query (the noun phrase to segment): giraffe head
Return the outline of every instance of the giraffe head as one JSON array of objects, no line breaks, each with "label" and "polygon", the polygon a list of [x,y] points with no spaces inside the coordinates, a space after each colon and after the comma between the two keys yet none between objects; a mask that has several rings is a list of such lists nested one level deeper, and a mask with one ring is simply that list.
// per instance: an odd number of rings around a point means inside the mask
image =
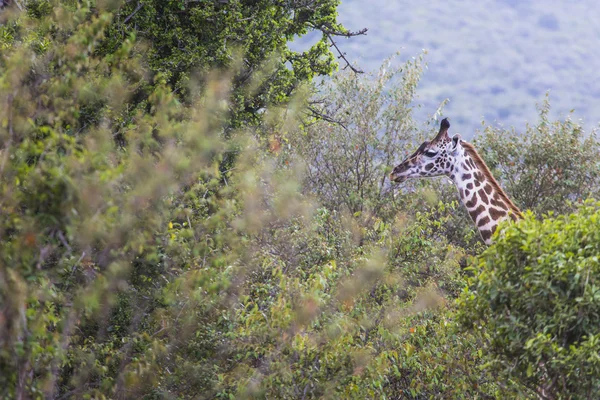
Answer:
[{"label": "giraffe head", "polygon": [[455,159],[457,155],[460,145],[460,134],[449,138],[448,131],[450,124],[446,118],[441,121],[439,133],[432,141],[426,141],[421,144],[417,151],[408,157],[394,169],[390,176],[391,180],[397,183],[401,183],[409,178],[416,177],[431,177],[443,175],[451,175]]}]

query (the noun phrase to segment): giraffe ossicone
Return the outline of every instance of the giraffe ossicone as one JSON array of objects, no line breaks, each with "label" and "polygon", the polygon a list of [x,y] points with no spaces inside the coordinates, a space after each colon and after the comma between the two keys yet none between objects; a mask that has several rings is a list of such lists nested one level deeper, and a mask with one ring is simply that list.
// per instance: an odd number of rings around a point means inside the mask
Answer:
[{"label": "giraffe ossicone", "polygon": [[394,168],[389,178],[395,182],[400,183],[410,178],[434,177],[444,175],[449,177],[457,187],[461,201],[468,211],[486,244],[490,245],[492,235],[501,221],[509,218],[516,220],[523,217],[522,213],[513,203],[502,189],[479,154],[471,144],[461,139],[460,135],[449,136],[448,131],[451,125],[446,118],[441,121],[439,133],[433,140],[424,142],[415,152]]}]

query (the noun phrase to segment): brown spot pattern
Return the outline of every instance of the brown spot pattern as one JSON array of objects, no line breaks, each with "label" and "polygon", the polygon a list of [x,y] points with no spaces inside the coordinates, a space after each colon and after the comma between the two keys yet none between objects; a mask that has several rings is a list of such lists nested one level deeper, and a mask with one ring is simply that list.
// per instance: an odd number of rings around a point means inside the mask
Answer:
[{"label": "brown spot pattern", "polygon": [[478,193],[482,200],[485,204],[489,204],[489,202],[488,198],[486,194],[483,190],[480,190]]},{"label": "brown spot pattern", "polygon": [[465,206],[469,209],[470,209],[474,208],[477,204],[477,194],[475,191],[473,194],[473,197],[469,200],[465,202]]},{"label": "brown spot pattern", "polygon": [[508,206],[501,201],[497,198],[492,198],[491,203],[491,204],[504,210],[508,210]]},{"label": "brown spot pattern", "polygon": [[485,216],[478,221],[477,225],[480,226],[485,226],[488,222],[489,224],[490,220],[489,216]]},{"label": "brown spot pattern", "polygon": [[485,211],[485,207],[482,205],[481,205],[475,209],[469,211],[469,213],[473,221],[475,221],[477,220],[477,216],[481,214],[481,213]]},{"label": "brown spot pattern", "polygon": [[492,231],[490,230],[481,230],[480,233],[484,241],[488,241],[491,237],[492,235]]},{"label": "brown spot pattern", "polygon": [[489,213],[492,219],[497,221],[498,220],[503,217],[507,215],[506,211],[497,209],[492,207],[492,208],[489,209]]}]

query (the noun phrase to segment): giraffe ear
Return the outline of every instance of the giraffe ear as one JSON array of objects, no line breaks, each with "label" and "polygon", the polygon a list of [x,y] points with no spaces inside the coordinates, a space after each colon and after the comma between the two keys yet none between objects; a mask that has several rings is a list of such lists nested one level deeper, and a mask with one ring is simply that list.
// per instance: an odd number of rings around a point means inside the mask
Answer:
[{"label": "giraffe ear", "polygon": [[459,142],[460,142],[461,138],[460,134],[457,134],[453,136],[451,142],[451,149],[450,147],[451,152],[455,152],[457,150]]}]

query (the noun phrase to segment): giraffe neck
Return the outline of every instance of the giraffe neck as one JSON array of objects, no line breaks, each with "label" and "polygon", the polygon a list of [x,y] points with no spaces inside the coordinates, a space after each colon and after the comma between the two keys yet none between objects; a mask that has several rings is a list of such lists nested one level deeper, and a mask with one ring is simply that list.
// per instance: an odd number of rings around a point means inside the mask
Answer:
[{"label": "giraffe neck", "polygon": [[515,220],[522,217],[520,210],[515,206],[500,187],[481,158],[472,145],[463,141],[454,165],[451,177],[457,187],[462,202],[467,209],[481,236],[486,244],[490,244],[492,235],[500,222],[508,218]]}]

